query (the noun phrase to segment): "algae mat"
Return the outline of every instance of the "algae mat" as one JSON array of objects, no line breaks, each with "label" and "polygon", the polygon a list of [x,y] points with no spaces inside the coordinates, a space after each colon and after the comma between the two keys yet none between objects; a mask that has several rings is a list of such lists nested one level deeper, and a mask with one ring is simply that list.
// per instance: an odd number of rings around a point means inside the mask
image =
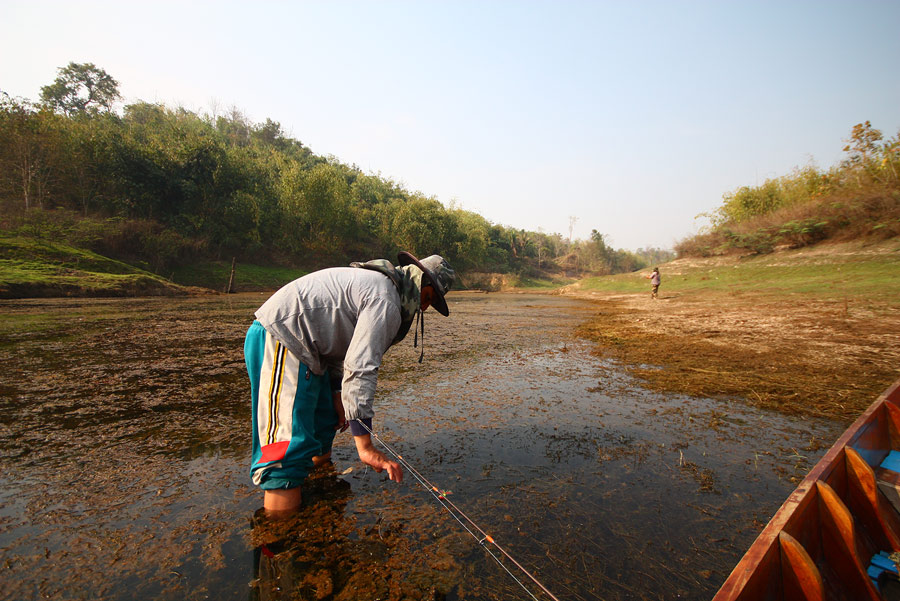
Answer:
[{"label": "algae mat", "polygon": [[[0,469],[0,565],[4,598],[200,599],[520,599],[525,593],[408,475],[402,484],[389,483],[357,461],[349,433],[337,436],[333,466],[309,478],[303,510],[293,519],[274,526],[253,519],[262,497],[248,484],[249,400],[242,353],[243,335],[263,294],[178,299],[7,301],[0,310]],[[561,599],[662,599],[710,597],[788,492],[843,429],[834,421],[781,415],[741,403],[645,391],[618,364],[597,358],[573,333],[598,309],[592,303],[560,297],[505,294],[452,294],[450,318],[427,313],[425,362],[418,366],[411,338],[388,352],[378,385],[376,430],[414,466],[451,495],[452,499]]]}]

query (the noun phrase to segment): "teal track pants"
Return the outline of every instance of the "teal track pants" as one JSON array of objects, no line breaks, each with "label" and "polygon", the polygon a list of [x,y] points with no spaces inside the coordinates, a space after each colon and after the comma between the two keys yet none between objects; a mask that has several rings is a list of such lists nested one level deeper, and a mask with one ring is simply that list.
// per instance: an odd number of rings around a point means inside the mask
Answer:
[{"label": "teal track pants", "polygon": [[328,374],[316,375],[283,345],[268,333],[258,321],[254,321],[247,332],[244,349],[245,359],[251,384],[253,440],[250,474],[253,482],[264,490],[293,488],[299,486],[313,467],[312,458],[331,451],[338,417],[333,406]]}]

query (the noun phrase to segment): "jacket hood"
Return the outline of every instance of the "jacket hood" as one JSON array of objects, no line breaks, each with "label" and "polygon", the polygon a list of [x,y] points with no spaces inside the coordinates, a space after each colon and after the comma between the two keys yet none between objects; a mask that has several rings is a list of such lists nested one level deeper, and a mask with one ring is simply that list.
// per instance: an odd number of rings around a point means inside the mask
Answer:
[{"label": "jacket hood", "polygon": [[391,345],[396,344],[404,339],[410,328],[416,315],[420,309],[423,272],[417,265],[408,265],[401,267],[396,267],[389,261],[385,259],[377,259],[365,262],[353,262],[349,266],[377,271],[389,277],[398,291],[400,297],[401,311],[401,326]]}]

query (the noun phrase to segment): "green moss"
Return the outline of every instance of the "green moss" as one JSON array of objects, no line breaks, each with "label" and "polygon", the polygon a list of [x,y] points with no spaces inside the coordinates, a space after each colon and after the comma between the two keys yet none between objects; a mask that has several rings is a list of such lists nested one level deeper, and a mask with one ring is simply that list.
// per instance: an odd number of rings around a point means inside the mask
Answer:
[{"label": "green moss", "polygon": [[0,234],[0,297],[53,296],[86,295],[112,296],[146,294],[170,294],[179,292],[178,288],[161,277],[122,262],[110,259],[89,251],[58,243],[18,236]]},{"label": "green moss", "polygon": [[[236,291],[245,291],[268,290],[276,289],[308,272],[293,268],[237,263],[235,267],[235,276],[234,287]],[[184,285],[199,286],[221,291],[225,289],[229,281],[231,266],[231,261],[211,261],[182,266],[173,272],[171,278],[175,282]]]}]

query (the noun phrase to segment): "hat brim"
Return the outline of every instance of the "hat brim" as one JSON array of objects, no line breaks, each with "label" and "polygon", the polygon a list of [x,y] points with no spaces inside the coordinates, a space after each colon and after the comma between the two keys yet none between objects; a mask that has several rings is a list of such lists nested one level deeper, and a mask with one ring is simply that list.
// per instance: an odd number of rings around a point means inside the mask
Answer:
[{"label": "hat brim", "polygon": [[425,267],[421,263],[416,257],[405,251],[398,252],[398,262],[400,266],[410,265],[411,264],[415,265],[421,269],[428,283],[434,291],[434,297],[431,304],[442,316],[449,316],[449,310],[443,293],[440,289],[433,274]]}]

